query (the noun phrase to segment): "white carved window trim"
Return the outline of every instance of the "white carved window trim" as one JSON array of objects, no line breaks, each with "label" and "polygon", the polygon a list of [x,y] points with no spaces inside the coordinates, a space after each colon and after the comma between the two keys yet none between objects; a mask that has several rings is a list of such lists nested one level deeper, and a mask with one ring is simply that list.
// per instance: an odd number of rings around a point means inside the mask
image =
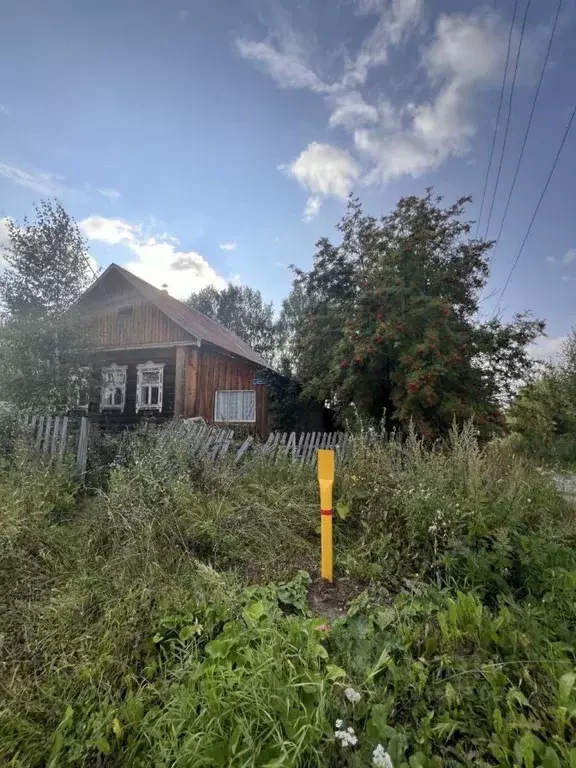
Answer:
[{"label": "white carved window trim", "polygon": [[[136,414],[141,410],[148,411],[154,410],[160,412],[162,411],[163,395],[163,386],[164,364],[155,363],[151,361],[146,362],[148,363],[138,364],[137,370]],[[150,373],[157,374],[157,384],[149,383],[144,385],[143,380],[145,373]],[[151,398],[151,391],[153,387],[158,387],[158,395],[156,403],[150,403]]]},{"label": "white carved window trim", "polygon": [[[112,365],[101,368],[102,381],[101,386],[100,411],[107,410],[116,410],[122,413],[125,407],[126,393],[127,365],[119,366],[113,363]],[[112,403],[107,403],[106,400],[109,393],[114,391],[120,388],[121,395],[121,399],[120,403],[113,403],[114,396],[112,393]],[[112,382],[108,379],[112,376]]]},{"label": "white carved window trim", "polygon": [[214,422],[240,423],[255,423],[256,419],[256,394],[255,390],[221,390],[215,392]]}]

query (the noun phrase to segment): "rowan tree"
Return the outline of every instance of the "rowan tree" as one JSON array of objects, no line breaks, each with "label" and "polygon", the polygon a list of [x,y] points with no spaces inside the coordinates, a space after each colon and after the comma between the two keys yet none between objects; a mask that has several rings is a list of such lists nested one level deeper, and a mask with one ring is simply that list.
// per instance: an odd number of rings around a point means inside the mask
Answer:
[{"label": "rowan tree", "polygon": [[296,290],[306,293],[307,309],[301,316],[295,344],[296,369],[306,396],[319,396],[330,400],[343,414],[352,402],[362,415],[379,420],[385,410],[400,425],[412,420],[423,435],[444,434],[455,418],[460,421],[475,417],[480,430],[488,433],[502,426],[501,399],[516,383],[526,377],[532,364],[526,346],[543,331],[543,323],[526,314],[517,316],[508,325],[496,320],[482,323],[478,318],[479,296],[489,274],[487,254],[492,243],[470,238],[470,224],[463,219],[467,197],[443,209],[441,199],[428,190],[425,196],[402,198],[394,211],[378,220],[364,214],[359,200],[351,198],[348,211],[338,226],[343,239],[337,247],[325,239],[319,240],[312,270],[296,272]]}]

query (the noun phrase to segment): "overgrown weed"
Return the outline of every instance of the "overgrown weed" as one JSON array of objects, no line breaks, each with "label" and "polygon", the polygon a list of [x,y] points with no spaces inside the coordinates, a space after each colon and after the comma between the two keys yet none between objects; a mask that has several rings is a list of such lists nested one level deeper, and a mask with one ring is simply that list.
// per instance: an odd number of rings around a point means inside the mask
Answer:
[{"label": "overgrown weed", "polygon": [[[185,438],[172,430],[150,430],[122,443],[102,488],[89,497],[79,495],[70,464],[59,469],[21,444],[5,455],[0,470],[2,547],[0,556],[0,761],[13,766],[229,766],[236,768],[367,766],[378,743],[397,766],[575,765],[576,568],[573,513],[544,474],[513,453],[506,441],[479,446],[471,426],[453,432],[446,446],[425,446],[411,433],[405,441],[355,438],[349,461],[338,468],[335,495],[336,579],[347,572],[367,586],[343,620],[312,619],[305,599],[309,576],[318,558],[318,495],[314,469],[254,456],[239,469],[230,463],[191,460]],[[344,747],[335,735],[337,720],[352,728],[359,743]],[[343,693],[349,687],[361,696],[354,705]]]}]

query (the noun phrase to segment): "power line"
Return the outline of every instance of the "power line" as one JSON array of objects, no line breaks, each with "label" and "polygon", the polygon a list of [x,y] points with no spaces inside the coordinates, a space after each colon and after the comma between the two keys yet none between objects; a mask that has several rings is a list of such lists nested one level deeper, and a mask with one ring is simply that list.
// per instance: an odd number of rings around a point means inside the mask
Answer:
[{"label": "power line", "polygon": [[532,0],[528,0],[525,11],[522,23],[518,48],[510,92],[504,137],[496,179],[494,190],[492,197],[484,238],[487,238],[498,188],[507,142],[512,110],[514,92],[525,29],[529,9]]},{"label": "power line", "polygon": [[535,112],[536,105],[541,88],[547,64],[551,50],[559,17],[564,0],[559,0],[559,2],[552,29],[540,76],[532,104],[531,110],[514,176],[505,207],[503,216],[498,233],[494,250],[490,258],[491,263],[495,257],[503,229],[518,176],[532,123]]},{"label": "power line", "polygon": [[570,131],[576,114],[576,103],[573,110],[560,145],[554,160],[552,167],[529,224],[527,231],[515,260],[500,294],[495,314],[498,313],[503,296],[510,282],[512,276],[521,257],[524,248],[527,241],[536,217],[549,185]]},{"label": "power line", "polygon": [[489,161],[484,182],[480,210],[478,218],[475,237],[478,238],[479,229],[483,211],[489,176],[493,158],[496,141],[500,118],[504,95],[506,80],[510,55],[514,24],[519,0],[515,0],[512,18],[509,31],[508,44],[502,84],[501,89],[498,109],[490,154]]}]

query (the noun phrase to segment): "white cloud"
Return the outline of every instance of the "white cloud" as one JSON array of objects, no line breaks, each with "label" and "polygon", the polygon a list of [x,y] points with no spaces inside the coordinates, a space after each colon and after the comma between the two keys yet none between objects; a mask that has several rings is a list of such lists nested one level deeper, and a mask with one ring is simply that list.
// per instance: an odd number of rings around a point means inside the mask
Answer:
[{"label": "white cloud", "polygon": [[288,34],[268,42],[259,42],[243,40],[238,40],[236,44],[240,54],[244,57],[255,61],[276,80],[277,84],[284,88],[304,88],[320,93],[329,93],[333,87],[324,82],[310,67],[307,61],[308,57],[305,49],[296,38],[294,34]]},{"label": "white cloud", "polygon": [[330,195],[345,199],[360,175],[360,167],[354,159],[347,151],[328,144],[314,142],[309,145],[289,167],[283,169],[299,181],[301,185],[315,196],[325,196]]},{"label": "white cloud", "polygon": [[373,12],[380,11],[380,17],[371,33],[366,37],[354,62],[348,66],[342,83],[348,87],[365,83],[369,70],[387,63],[390,47],[399,45],[408,33],[417,28],[421,17],[423,6],[423,0],[392,0],[390,4],[374,3],[362,3],[363,10]]},{"label": "white cloud", "polygon": [[308,221],[312,220],[316,216],[317,216],[320,210],[322,202],[320,198],[316,196],[312,196],[308,198],[303,214],[303,220]]},{"label": "white cloud", "polygon": [[141,227],[133,225],[126,221],[118,218],[109,218],[95,215],[82,220],[79,224],[80,229],[89,239],[104,242],[111,245],[133,243],[140,239],[141,233]]},{"label": "white cloud", "polygon": [[378,121],[378,111],[377,107],[366,102],[358,91],[345,91],[330,98],[330,102],[333,106],[333,111],[329,119],[330,126],[341,126],[352,128],[367,123],[373,123]]},{"label": "white cloud", "polygon": [[564,264],[569,264],[575,261],[576,261],[576,248],[570,248],[564,255],[562,260]]},{"label": "white cloud", "polygon": [[542,336],[530,345],[529,351],[532,357],[539,360],[550,361],[555,359],[559,354],[566,340],[566,336],[554,337]]},{"label": "white cloud", "polygon": [[[322,157],[320,149],[330,145],[312,142],[288,170],[311,194],[304,218],[315,214],[324,195],[343,197],[342,188],[348,193],[353,184],[359,182],[383,184],[405,175],[417,176],[436,169],[451,158],[466,155],[477,130],[476,107],[479,88],[500,85],[507,44],[508,25],[497,12],[487,8],[470,13],[443,13],[438,16],[429,41],[419,47],[420,55],[413,68],[423,73],[416,94],[427,94],[416,99],[413,92],[394,103],[390,97],[395,93],[379,91],[368,80],[370,71],[387,64],[394,51],[407,43],[409,37],[423,32],[424,0],[355,0],[356,10],[366,16],[376,15],[375,23],[355,53],[342,47],[321,56],[311,37],[307,40],[288,25],[285,20],[262,42],[242,40],[236,43],[241,55],[257,62],[281,87],[307,89],[319,95],[330,109],[329,126],[347,131],[357,152],[356,159],[344,149],[331,149],[341,154],[336,170]],[[522,60],[531,52],[538,58],[538,28],[525,30]],[[344,175],[338,172],[346,157]],[[518,43],[518,30],[514,30],[514,38]]]},{"label": "white cloud", "polygon": [[32,190],[42,195],[49,196],[60,196],[68,190],[63,183],[64,177],[53,174],[45,171],[33,170],[29,171],[19,167],[4,163],[0,163],[0,175],[18,185]]},{"label": "white cloud", "polygon": [[571,277],[567,275],[563,275],[562,274],[561,279],[563,282],[567,282],[571,280]]},{"label": "white cloud", "polygon": [[551,263],[555,263],[556,261],[555,257],[553,256],[547,256],[546,259],[547,262]]},{"label": "white cloud", "polygon": [[232,242],[226,242],[219,244],[219,248],[225,251],[232,251],[236,249],[237,247],[237,243],[230,241]]},{"label": "white cloud", "polygon": [[91,216],[79,223],[80,228],[90,240],[103,242],[112,245],[121,245],[127,248],[135,258],[122,266],[159,288],[166,283],[169,293],[182,299],[210,284],[223,289],[227,284],[225,279],[216,273],[203,256],[194,251],[184,251],[177,248],[178,240],[167,234],[150,236],[143,235],[142,226],[132,224],[122,219]]},{"label": "white cloud", "polygon": [[11,109],[6,105],[0,103],[0,114],[9,115],[12,113]]},{"label": "white cloud", "polygon": [[104,197],[112,200],[121,198],[121,192],[113,188],[97,188],[94,190]]}]

